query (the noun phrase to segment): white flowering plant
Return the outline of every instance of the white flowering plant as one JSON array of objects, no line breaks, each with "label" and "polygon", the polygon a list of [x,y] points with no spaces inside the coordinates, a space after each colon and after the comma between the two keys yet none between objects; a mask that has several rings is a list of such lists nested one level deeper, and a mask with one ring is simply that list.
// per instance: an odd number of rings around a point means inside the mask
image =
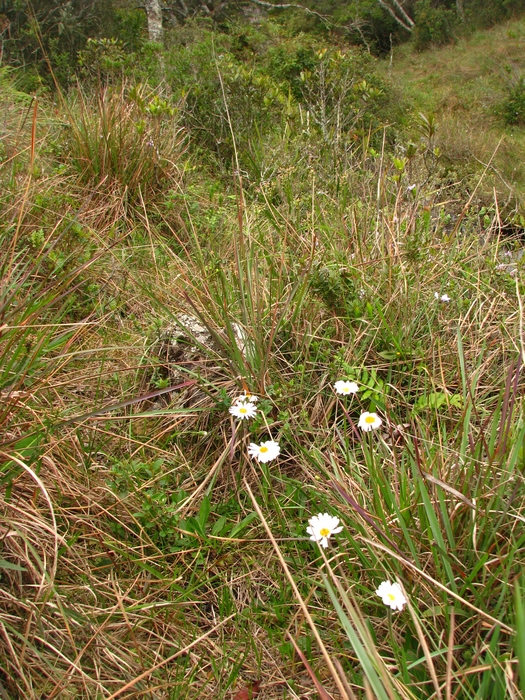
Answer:
[{"label": "white flowering plant", "polygon": [[229,412],[236,418],[241,420],[254,418],[257,414],[257,409],[255,403],[250,401],[246,401],[238,400],[229,408]]},{"label": "white flowering plant", "polygon": [[320,547],[327,549],[330,537],[342,531],[342,527],[338,518],[327,513],[321,513],[318,515],[313,516],[309,519],[306,531],[310,536],[310,540],[318,543]]},{"label": "white flowering plant", "polygon": [[268,440],[259,444],[254,443],[250,443],[248,450],[249,456],[257,460],[258,462],[265,463],[272,461],[278,457],[280,453],[280,447],[278,443],[272,440]]},{"label": "white flowering plant", "polygon": [[356,382],[345,380],[339,380],[334,383],[334,388],[337,394],[346,395],[356,394],[359,390],[359,386]]},{"label": "white flowering plant", "polygon": [[365,432],[369,432],[378,428],[382,425],[382,420],[376,413],[372,412],[363,412],[360,417],[358,422],[358,426]]},{"label": "white flowering plant", "polygon": [[407,599],[400,586],[397,582],[383,581],[375,592],[382,600],[384,604],[394,610],[401,611],[407,603]]}]

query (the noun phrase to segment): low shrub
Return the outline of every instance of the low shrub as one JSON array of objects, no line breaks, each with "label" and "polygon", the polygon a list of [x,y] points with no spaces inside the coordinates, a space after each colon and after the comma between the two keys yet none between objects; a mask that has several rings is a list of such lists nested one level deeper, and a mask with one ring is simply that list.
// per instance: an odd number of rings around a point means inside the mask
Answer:
[{"label": "low shrub", "polygon": [[500,112],[506,125],[511,126],[525,126],[525,78],[521,77],[515,84],[508,89],[508,93],[500,108]]},{"label": "low shrub", "polygon": [[414,48],[418,51],[423,51],[433,46],[439,46],[452,42],[455,37],[455,28],[457,21],[457,16],[454,10],[442,7],[434,7],[429,0],[418,0],[415,7],[415,25],[412,34],[412,39],[414,44]]}]

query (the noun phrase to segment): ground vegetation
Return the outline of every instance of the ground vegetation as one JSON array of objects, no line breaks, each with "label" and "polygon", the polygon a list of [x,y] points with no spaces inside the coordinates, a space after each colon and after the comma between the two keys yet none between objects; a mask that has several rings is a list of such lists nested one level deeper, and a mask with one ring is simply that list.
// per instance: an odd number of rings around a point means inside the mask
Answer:
[{"label": "ground vegetation", "polygon": [[[330,21],[296,8],[214,17],[200,11],[171,23],[165,10],[162,41],[149,42],[146,12],[123,3],[68,3],[72,35],[43,2],[3,7],[5,32],[0,90],[0,696],[9,700],[53,698],[229,698],[455,699],[520,698],[525,693],[525,564],[524,277],[524,19],[511,18],[511,3],[501,4],[500,24],[455,33],[452,43],[416,38],[424,11],[435,32],[443,30],[434,13],[457,26],[460,3],[404,4],[416,27],[384,46],[353,12],[359,4],[307,6]],[[378,3],[362,2],[364,9],[397,23]],[[464,0],[465,24],[477,6]]]}]

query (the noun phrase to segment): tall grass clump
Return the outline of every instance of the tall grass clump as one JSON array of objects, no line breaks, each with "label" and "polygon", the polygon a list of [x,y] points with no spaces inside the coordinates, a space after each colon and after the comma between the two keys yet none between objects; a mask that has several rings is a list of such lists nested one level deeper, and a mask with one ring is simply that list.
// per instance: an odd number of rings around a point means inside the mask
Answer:
[{"label": "tall grass clump", "polygon": [[176,175],[181,165],[181,157],[184,152],[184,134],[178,118],[181,105],[140,83],[115,89],[107,86],[95,92],[93,97],[87,95],[80,86],[70,94],[66,109],[67,119],[65,129],[66,154],[80,177],[80,181],[90,186],[110,188],[115,186],[132,200],[142,193],[161,188],[168,180]]}]

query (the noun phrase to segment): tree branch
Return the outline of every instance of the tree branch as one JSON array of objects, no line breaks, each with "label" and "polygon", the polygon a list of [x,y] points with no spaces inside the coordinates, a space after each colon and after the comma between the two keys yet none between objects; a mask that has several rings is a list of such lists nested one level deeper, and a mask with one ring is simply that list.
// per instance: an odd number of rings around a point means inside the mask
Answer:
[{"label": "tree branch", "polygon": [[409,16],[406,12],[403,7],[398,0],[391,0],[395,6],[399,11],[410,26],[413,27],[415,23],[414,22]]},{"label": "tree branch", "polygon": [[412,31],[415,24],[402,7],[397,0],[391,0],[395,5],[398,10],[402,15],[403,19],[397,15],[394,9],[383,0],[377,0],[381,7],[382,7],[405,29],[410,32]]},{"label": "tree branch", "polygon": [[[330,19],[323,15],[302,5],[294,3],[284,3],[276,4],[262,0],[250,0],[248,1],[267,8],[274,9],[290,9],[288,8],[300,9],[304,11],[309,14],[316,16],[328,26],[339,26],[332,23]],[[338,28],[344,28],[343,26]]]}]

